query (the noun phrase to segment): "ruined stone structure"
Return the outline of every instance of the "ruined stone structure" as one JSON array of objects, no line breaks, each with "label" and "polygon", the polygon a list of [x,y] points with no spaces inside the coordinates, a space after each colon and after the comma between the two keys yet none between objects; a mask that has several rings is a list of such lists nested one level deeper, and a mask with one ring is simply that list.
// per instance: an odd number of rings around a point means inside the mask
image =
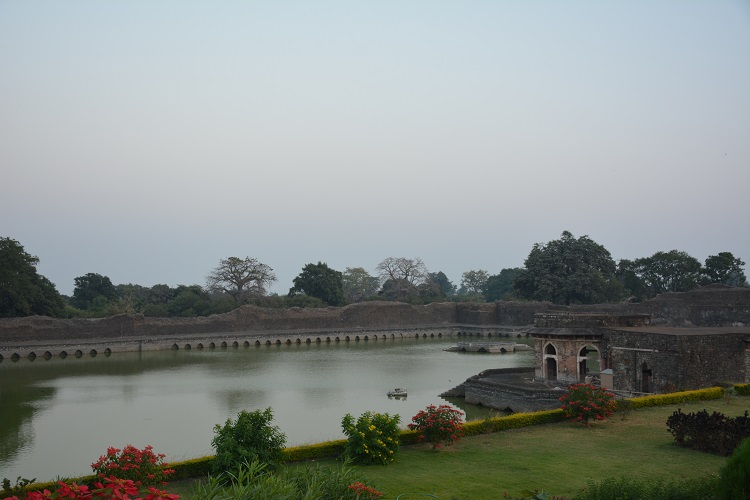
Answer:
[{"label": "ruined stone structure", "polygon": [[[535,380],[551,385],[565,385],[597,379],[607,388],[632,393],[666,392],[699,388],[723,382],[750,382],[750,327],[670,327],[650,325],[650,317],[646,315],[615,315],[564,313],[539,313],[534,327],[527,332],[535,339],[536,366]],[[599,368],[595,373],[589,369],[592,352]]]}]

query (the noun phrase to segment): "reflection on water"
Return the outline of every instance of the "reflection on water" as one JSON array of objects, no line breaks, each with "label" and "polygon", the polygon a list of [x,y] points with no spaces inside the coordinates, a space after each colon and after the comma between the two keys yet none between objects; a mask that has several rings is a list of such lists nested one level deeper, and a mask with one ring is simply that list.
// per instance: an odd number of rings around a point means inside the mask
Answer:
[{"label": "reflection on water", "polygon": [[[446,339],[398,339],[383,341],[219,349],[114,354],[97,358],[1,361],[0,372],[0,479],[22,477],[44,480],[92,473],[89,465],[111,446],[122,447],[129,443],[139,447],[149,444],[172,461],[212,454],[213,427],[235,417],[239,411],[273,407],[275,423],[287,436],[287,446],[344,438],[339,421],[347,413],[357,416],[366,410],[400,414],[403,428],[419,410],[430,404],[445,404],[438,394],[485,369],[534,365],[531,351],[500,355],[457,353],[442,350],[454,342]],[[473,419],[484,418],[489,413],[481,408],[456,404],[462,400],[451,400]],[[386,391],[395,387],[408,387],[408,399],[387,398]]]}]

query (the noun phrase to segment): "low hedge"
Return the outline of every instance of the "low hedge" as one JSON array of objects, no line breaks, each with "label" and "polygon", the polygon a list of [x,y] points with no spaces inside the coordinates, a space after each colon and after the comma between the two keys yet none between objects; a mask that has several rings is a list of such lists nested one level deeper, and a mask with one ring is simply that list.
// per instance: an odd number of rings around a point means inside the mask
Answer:
[{"label": "low hedge", "polygon": [[724,389],[719,386],[710,388],[664,394],[656,394],[642,397],[630,398],[628,406],[632,409],[673,404],[677,404],[689,401],[696,401],[718,399],[724,397]]},{"label": "low hedge", "polygon": [[326,457],[338,456],[342,454],[344,450],[347,441],[343,439],[314,444],[285,448],[282,452],[283,457],[285,462],[296,462],[309,460]]},{"label": "low hedge", "polygon": [[555,409],[526,413],[516,413],[506,416],[477,421],[472,421],[465,423],[463,427],[465,436],[470,436],[535,425],[557,422],[566,420],[562,409]]},{"label": "low hedge", "polygon": [[750,384],[735,384],[733,387],[736,394],[744,396],[750,396]]},{"label": "low hedge", "polygon": [[169,462],[168,467],[176,471],[173,475],[169,477],[169,481],[186,479],[191,478],[206,476],[210,475],[214,458],[214,456],[208,456],[177,462]]}]

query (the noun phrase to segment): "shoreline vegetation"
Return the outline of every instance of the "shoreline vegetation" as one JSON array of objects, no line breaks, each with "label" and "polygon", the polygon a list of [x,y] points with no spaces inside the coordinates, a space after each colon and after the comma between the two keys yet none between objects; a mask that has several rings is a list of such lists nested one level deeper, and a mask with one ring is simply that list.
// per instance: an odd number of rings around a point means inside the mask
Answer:
[{"label": "shoreline vegetation", "polygon": [[[418,487],[419,480],[425,480],[425,486],[434,482],[433,475],[500,474],[510,494],[517,495],[539,488],[556,495],[577,493],[568,490],[571,480],[567,475],[576,475],[567,469],[577,462],[592,464],[578,473],[582,488],[588,480],[602,480],[616,476],[591,477],[598,464],[609,470],[616,470],[622,460],[634,460],[633,453],[645,453],[639,460],[653,463],[647,478],[661,478],[659,468],[667,465],[651,454],[673,452],[691,462],[706,462],[705,473],[716,472],[726,458],[666,445],[673,444],[664,424],[668,413],[680,405],[696,410],[701,404],[715,407],[723,405],[733,410],[748,409],[747,396],[750,392],[750,384],[728,384],[723,387],[718,387],[618,400],[618,411],[608,421],[596,424],[590,434],[580,435],[581,426],[566,421],[562,409],[523,413],[466,422],[463,430],[466,438],[476,437],[448,451],[432,453],[423,464],[419,457],[426,453],[426,445],[418,444],[418,431],[401,430],[398,437],[404,447],[395,463],[388,467],[357,467],[363,474],[382,490],[391,491],[393,486]],[[282,450],[287,467],[306,462],[335,463],[344,451],[346,439],[292,447]],[[168,483],[187,494],[195,482],[210,475],[213,455],[168,464],[175,472]],[[555,429],[574,436],[561,450],[550,449],[553,434],[544,428],[545,424],[565,426]],[[561,481],[559,490],[540,482],[549,467],[566,469],[563,475],[553,470],[547,472],[555,475],[555,481]],[[522,431],[526,444],[514,444],[506,431]],[[49,488],[57,482],[28,484],[27,491]],[[497,461],[497,456],[504,456],[513,472],[510,476]],[[95,481],[94,475],[71,479],[81,484]],[[642,440],[647,447],[624,448]],[[585,446],[585,456],[580,456],[576,446]],[[668,470],[679,469],[679,463],[671,463]],[[453,494],[467,495],[471,492],[452,490]],[[503,491],[495,491],[492,498],[502,497]],[[650,413],[659,414],[657,426]],[[515,461],[530,460],[528,467]],[[408,463],[417,460],[416,470]],[[625,468],[619,476],[630,474]],[[621,441],[612,450],[610,444]],[[527,447],[537,448],[538,455]],[[462,479],[456,478],[457,484],[462,484]],[[618,430],[623,425],[631,428]],[[529,440],[528,432],[535,434]]]}]

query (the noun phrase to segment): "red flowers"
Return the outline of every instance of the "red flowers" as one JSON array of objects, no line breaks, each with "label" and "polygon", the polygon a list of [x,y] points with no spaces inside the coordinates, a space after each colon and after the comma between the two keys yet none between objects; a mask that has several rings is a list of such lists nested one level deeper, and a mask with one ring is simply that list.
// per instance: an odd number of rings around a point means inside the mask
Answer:
[{"label": "red flowers", "polygon": [[433,444],[433,449],[437,449],[444,445],[449,446],[458,441],[463,435],[463,426],[462,422],[463,412],[455,409],[448,405],[441,405],[437,407],[430,405],[412,418],[412,423],[408,424],[409,429],[420,431],[419,441],[428,441]]},{"label": "red flowers", "polygon": [[3,500],[54,500],[63,499],[86,500],[100,499],[115,500],[179,500],[180,496],[150,486],[147,493],[143,498],[139,497],[139,486],[146,484],[164,483],[164,478],[174,473],[173,469],[164,469],[168,464],[162,462],[164,454],[154,454],[152,446],[146,446],[142,451],[128,444],[123,450],[111,447],[107,449],[107,454],[100,457],[98,461],[92,464],[92,468],[101,481],[94,484],[94,490],[87,485],[58,481],[58,488],[53,492],[47,489],[28,492],[23,499],[15,496],[6,498]]},{"label": "red flowers", "polygon": [[174,470],[165,468],[168,464],[162,462],[165,454],[154,454],[152,446],[148,445],[142,450],[128,444],[123,450],[113,447],[107,448],[107,454],[98,458],[100,459],[91,465],[94,472],[101,478],[111,476],[123,479],[130,479],[138,486],[145,485],[164,484],[166,477],[174,473]]},{"label": "red flowers", "polygon": [[[92,500],[96,499],[117,500],[179,500],[180,496],[176,494],[171,494],[153,487],[148,488],[149,493],[142,498],[138,497],[139,489],[133,481],[128,479],[120,479],[113,476],[103,478],[103,482],[94,483],[95,489],[91,489],[85,485],[69,484],[59,481],[57,489],[53,492],[49,490],[35,491],[28,492],[23,500],[54,500],[67,498],[77,500]],[[15,496],[3,500],[22,500]]]},{"label": "red flowers", "polygon": [[368,499],[372,500],[378,498],[384,494],[374,488],[368,486],[361,482],[356,482],[347,487],[351,490],[357,495],[357,499],[366,494]]},{"label": "red flowers", "polygon": [[614,395],[602,389],[589,384],[576,384],[568,386],[568,392],[558,399],[563,403],[562,408],[565,414],[566,418],[572,419],[588,426],[591,419],[602,421],[611,416],[616,407],[616,404]]}]

